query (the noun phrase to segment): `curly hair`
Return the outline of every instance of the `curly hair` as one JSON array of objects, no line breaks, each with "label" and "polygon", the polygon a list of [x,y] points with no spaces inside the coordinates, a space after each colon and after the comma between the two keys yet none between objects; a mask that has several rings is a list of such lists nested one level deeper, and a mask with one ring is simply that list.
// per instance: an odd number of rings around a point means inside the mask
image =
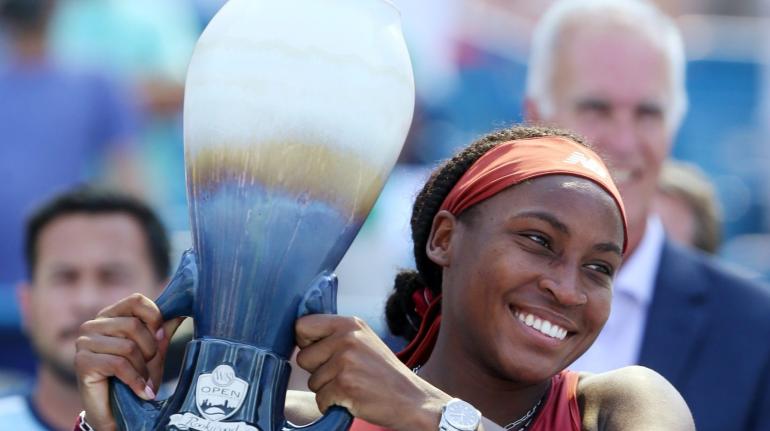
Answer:
[{"label": "curly hair", "polygon": [[[423,288],[427,288],[436,295],[441,294],[442,282],[442,268],[433,262],[426,254],[426,247],[432,228],[434,219],[446,197],[465,172],[485,153],[500,144],[515,140],[553,136],[565,137],[589,148],[583,139],[567,131],[539,126],[515,126],[487,134],[463,149],[435,169],[415,199],[411,219],[412,238],[414,246],[413,251],[417,270],[402,270],[395,278],[394,289],[387,301],[385,311],[386,320],[391,333],[409,340],[413,339],[417,332],[421,319],[416,312],[412,297],[413,293]],[[460,218],[468,214],[467,209]]]}]

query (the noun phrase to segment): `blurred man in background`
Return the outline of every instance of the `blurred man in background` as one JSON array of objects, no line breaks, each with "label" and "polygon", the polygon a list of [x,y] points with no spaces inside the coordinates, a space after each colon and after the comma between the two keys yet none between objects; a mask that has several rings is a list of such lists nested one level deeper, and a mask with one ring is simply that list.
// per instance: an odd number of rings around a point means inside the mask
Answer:
[{"label": "blurred man in background", "polygon": [[0,428],[32,430],[72,430],[73,418],[82,410],[74,370],[75,341],[80,324],[98,314],[101,309],[135,292],[154,298],[160,292],[169,272],[169,244],[164,229],[156,215],[145,205],[131,197],[83,188],[56,197],[34,213],[27,223],[25,251],[30,280],[19,287],[19,294],[24,328],[39,359],[36,380],[30,395],[17,395],[0,398]]},{"label": "blurred man in background", "polygon": [[[0,198],[3,207],[0,213],[0,314],[0,330],[17,331],[18,320],[17,311],[11,307],[13,286],[23,278],[22,239],[24,215],[41,202],[54,194],[83,181],[98,179],[114,183],[123,189],[141,190],[133,143],[136,130],[137,116],[132,99],[116,82],[103,75],[62,65],[51,59],[47,36],[50,17],[55,5],[54,0],[0,0],[0,24],[5,42],[0,64]],[[0,366],[21,365],[24,355],[2,355]],[[0,338],[7,345],[6,338]]]},{"label": "blurred man in background", "polygon": [[530,121],[547,123],[575,131],[587,137],[612,166],[629,218],[629,251],[615,282],[612,309],[608,322],[591,349],[573,365],[572,369],[601,372],[633,364],[641,364],[656,370],[676,386],[690,406],[699,430],[770,430],[770,342],[770,291],[726,271],[717,263],[667,241],[660,219],[651,212],[661,166],[671,150],[672,142],[686,110],[684,51],[681,37],[674,23],[648,2],[632,0],[565,0],[556,2],[542,18],[534,34],[527,84],[526,116]]},{"label": "blurred man in background", "polygon": [[669,158],[663,165],[653,206],[656,214],[660,217],[669,238],[682,244],[690,246],[710,254],[715,254],[721,243],[721,212],[714,187],[702,171],[695,165]]}]

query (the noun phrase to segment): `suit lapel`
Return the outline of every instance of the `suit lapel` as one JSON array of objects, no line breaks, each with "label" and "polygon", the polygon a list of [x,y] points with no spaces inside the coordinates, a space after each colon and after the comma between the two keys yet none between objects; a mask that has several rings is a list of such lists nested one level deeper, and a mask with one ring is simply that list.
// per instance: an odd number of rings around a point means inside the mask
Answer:
[{"label": "suit lapel", "polygon": [[663,248],[657,274],[654,293],[648,314],[639,361],[640,365],[654,369],[676,385],[680,384],[685,376],[686,367],[695,351],[706,320],[707,283],[702,280],[691,252],[682,249],[666,240]]}]

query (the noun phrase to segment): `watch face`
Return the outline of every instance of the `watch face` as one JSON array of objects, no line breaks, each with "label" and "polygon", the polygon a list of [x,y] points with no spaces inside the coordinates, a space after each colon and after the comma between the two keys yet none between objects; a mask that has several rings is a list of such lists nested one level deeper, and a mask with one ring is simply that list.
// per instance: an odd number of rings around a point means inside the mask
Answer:
[{"label": "watch face", "polygon": [[473,406],[461,400],[453,400],[446,405],[444,416],[449,424],[453,427],[462,430],[475,430],[479,424],[481,415]]}]

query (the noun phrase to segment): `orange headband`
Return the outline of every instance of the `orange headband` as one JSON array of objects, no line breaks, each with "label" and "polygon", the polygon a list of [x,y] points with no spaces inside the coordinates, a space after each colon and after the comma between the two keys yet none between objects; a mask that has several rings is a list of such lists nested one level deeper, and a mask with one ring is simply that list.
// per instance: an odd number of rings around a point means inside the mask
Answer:
[{"label": "orange headband", "polygon": [[624,235],[623,252],[627,249],[627,224],[625,211],[620,194],[612,180],[605,165],[592,150],[565,137],[549,136],[547,137],[516,140],[502,143],[488,151],[477,160],[465,173],[455,185],[443,202],[439,210],[446,210],[455,215],[460,215],[463,211],[476,204],[491,197],[509,187],[534,178],[550,175],[569,175],[585,178],[597,184],[610,194],[618,206],[623,222]]}]

